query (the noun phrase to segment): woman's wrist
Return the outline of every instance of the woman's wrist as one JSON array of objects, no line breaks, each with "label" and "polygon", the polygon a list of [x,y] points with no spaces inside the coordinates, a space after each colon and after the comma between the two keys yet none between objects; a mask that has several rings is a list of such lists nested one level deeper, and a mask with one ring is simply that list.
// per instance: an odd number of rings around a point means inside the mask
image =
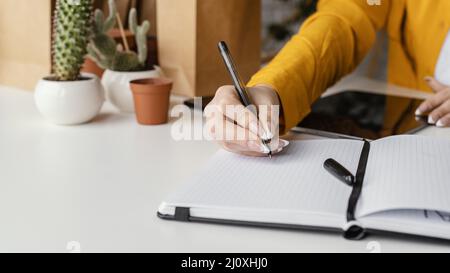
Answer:
[{"label": "woman's wrist", "polygon": [[280,99],[277,91],[273,86],[266,84],[258,84],[253,87],[257,89],[260,91],[264,91],[265,95],[270,97],[271,101],[272,101],[272,105],[280,105]]}]

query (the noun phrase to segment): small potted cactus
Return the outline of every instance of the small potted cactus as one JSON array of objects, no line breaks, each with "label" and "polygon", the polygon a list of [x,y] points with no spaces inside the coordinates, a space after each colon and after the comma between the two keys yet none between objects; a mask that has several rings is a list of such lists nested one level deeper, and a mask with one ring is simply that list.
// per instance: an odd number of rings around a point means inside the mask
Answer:
[{"label": "small potted cactus", "polygon": [[38,109],[44,117],[56,124],[63,125],[72,125],[85,123],[93,119],[99,112],[104,102],[104,92],[99,79],[95,75],[87,74],[81,74],[80,72],[87,50],[87,45],[91,34],[93,13],[93,0],[57,0],[53,25],[52,66],[53,74],[40,80],[35,89],[35,102]]},{"label": "small potted cactus", "polygon": [[136,8],[131,9],[129,16],[129,28],[135,38],[138,52],[134,52],[117,43],[108,33],[114,28],[117,23],[117,12],[116,5],[114,0],[109,0],[109,14],[106,19],[102,10],[95,10],[93,35],[88,46],[88,53],[90,58],[96,62],[98,66],[106,70],[102,78],[102,83],[107,95],[108,100],[122,112],[126,112],[133,113],[135,110],[132,93],[130,86],[130,82],[137,79],[161,77],[161,73],[159,69],[155,67],[147,68],[147,34],[150,28],[150,22],[144,21],[142,25],[138,25]]}]

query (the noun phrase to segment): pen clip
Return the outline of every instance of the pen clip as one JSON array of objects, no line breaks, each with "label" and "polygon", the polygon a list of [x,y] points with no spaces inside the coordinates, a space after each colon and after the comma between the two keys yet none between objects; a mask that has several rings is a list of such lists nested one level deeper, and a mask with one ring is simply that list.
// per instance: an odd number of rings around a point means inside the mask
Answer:
[{"label": "pen clip", "polygon": [[331,159],[327,159],[324,163],[324,168],[332,175],[340,181],[349,186],[353,187],[355,183],[355,176],[348,170],[338,162],[336,160],[329,158]]}]

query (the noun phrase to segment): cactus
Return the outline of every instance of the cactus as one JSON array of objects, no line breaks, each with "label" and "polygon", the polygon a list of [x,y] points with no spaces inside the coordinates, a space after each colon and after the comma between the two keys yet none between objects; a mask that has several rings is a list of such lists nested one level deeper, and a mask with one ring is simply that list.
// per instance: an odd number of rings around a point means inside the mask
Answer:
[{"label": "cactus", "polygon": [[129,19],[130,30],[135,36],[138,52],[125,51],[116,43],[114,39],[108,36],[108,32],[116,25],[116,14],[117,10],[114,0],[109,0],[109,16],[105,19],[102,10],[95,10],[94,33],[87,48],[89,56],[92,59],[102,68],[117,71],[129,72],[134,71],[141,71],[146,69],[147,54],[147,34],[150,28],[150,24],[148,21],[144,21],[142,25],[138,25],[136,8],[131,9]]},{"label": "cactus", "polygon": [[87,52],[86,49],[91,31],[92,26],[93,0],[57,0],[54,18],[54,23],[52,51],[53,74],[56,80],[63,81],[74,81],[80,79],[80,71],[84,61],[84,58]]},{"label": "cactus", "polygon": [[150,24],[148,21],[144,21],[142,25],[140,26],[138,25],[137,18],[137,14],[136,9],[132,9],[130,12],[129,19],[129,23],[130,31],[135,35],[137,47],[138,47],[138,59],[139,63],[144,64],[146,63],[148,54],[147,43],[147,33],[149,32],[150,28]]}]

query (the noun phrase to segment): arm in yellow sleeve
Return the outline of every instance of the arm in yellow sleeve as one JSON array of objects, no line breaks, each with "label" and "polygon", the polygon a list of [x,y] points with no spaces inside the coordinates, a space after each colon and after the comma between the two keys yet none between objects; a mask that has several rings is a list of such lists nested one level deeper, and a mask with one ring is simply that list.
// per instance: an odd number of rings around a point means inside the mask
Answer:
[{"label": "arm in yellow sleeve", "polygon": [[324,91],[335,83],[341,78],[352,71],[362,60],[374,43],[376,36],[376,31],[384,26],[390,7],[390,1],[382,0],[380,6],[369,6],[367,0],[321,0],[318,5],[318,11],[305,21],[299,33],[292,38],[272,62],[252,77],[248,85],[252,86],[263,84],[273,87],[277,92],[280,98],[283,110],[282,115],[284,129],[289,129],[297,125],[310,111],[310,107],[315,100],[319,98]]}]

